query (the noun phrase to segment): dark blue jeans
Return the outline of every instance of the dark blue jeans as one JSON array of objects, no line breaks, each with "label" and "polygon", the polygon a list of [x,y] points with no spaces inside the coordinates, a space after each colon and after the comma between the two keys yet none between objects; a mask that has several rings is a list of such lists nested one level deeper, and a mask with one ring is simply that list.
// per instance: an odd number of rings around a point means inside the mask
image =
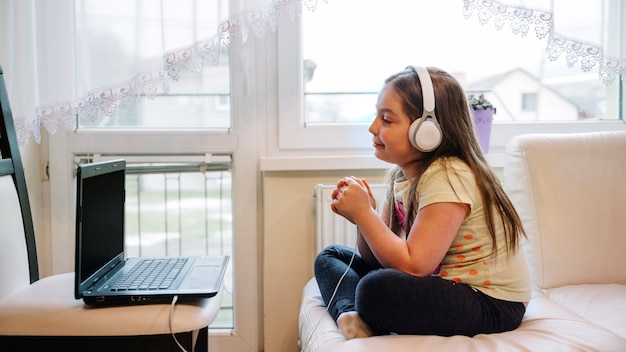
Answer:
[{"label": "dark blue jeans", "polygon": [[370,266],[357,253],[350,268],[342,281],[330,306],[328,304],[340,278],[346,270],[354,249],[341,246],[330,246],[319,253],[315,261],[315,276],[323,298],[328,307],[328,312],[336,320],[341,313],[356,310],[376,335],[390,334],[437,335],[445,336],[460,335],[473,336],[477,334],[509,331],[518,327],[525,312],[523,303],[506,301],[493,298],[465,284],[460,284],[436,276],[418,277],[393,269],[383,269]]}]

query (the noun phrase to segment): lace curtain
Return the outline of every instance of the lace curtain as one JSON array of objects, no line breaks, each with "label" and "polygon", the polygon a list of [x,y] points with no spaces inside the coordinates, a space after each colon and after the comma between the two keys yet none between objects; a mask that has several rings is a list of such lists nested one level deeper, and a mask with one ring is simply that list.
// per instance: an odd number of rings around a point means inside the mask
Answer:
[{"label": "lace curtain", "polygon": [[[120,105],[133,110],[140,98],[153,98],[155,94],[169,92],[169,82],[181,79],[184,72],[197,73],[206,65],[218,63],[220,50],[244,43],[252,36],[263,37],[268,30],[276,31],[280,15],[293,18],[305,8],[314,10],[319,0],[113,0],[109,1],[89,0],[80,1],[68,0],[2,0],[0,4],[0,60],[7,83],[20,143],[26,144],[32,135],[39,144],[43,128],[53,135],[61,125],[70,130],[76,129],[76,116],[83,121],[94,120],[99,112],[110,117]],[[137,36],[134,51],[141,50],[135,56],[120,59],[120,55],[106,53],[116,62],[103,62],[100,57],[77,51],[72,41],[86,40],[80,30],[80,24],[74,20],[90,7],[100,7],[106,17],[107,8],[131,7],[125,15],[144,22],[143,28],[151,28],[141,33],[129,32],[122,35]],[[90,77],[79,72],[88,65],[97,65],[106,72],[106,81],[96,82],[84,81]],[[188,31],[187,39],[181,42],[170,39],[182,37],[171,32]],[[106,43],[106,33],[101,34],[103,52],[111,48]],[[68,66],[73,67],[77,73],[67,69],[65,75],[54,72]],[[46,84],[47,71],[53,72],[54,82]],[[110,6],[115,1],[120,1],[119,6]],[[115,15],[109,19],[115,21]]]},{"label": "lace curtain", "polygon": [[[569,0],[532,0],[516,2],[510,1],[474,0],[463,0],[464,4],[463,14],[466,19],[474,18],[484,25],[492,24],[497,31],[508,26],[514,35],[526,36],[530,32],[535,34],[538,39],[546,39],[546,57],[552,62],[563,58],[569,67],[577,66],[584,72],[597,70],[599,78],[604,84],[612,84],[618,76],[626,74],[626,47],[620,47],[626,38],[626,30],[621,23],[619,15],[608,19],[607,13],[624,14],[624,9],[621,0],[606,1],[600,0],[573,1]],[[609,34],[603,30],[608,27],[616,29]],[[580,30],[580,23],[585,24],[584,30]],[[607,26],[605,21],[615,21]]]},{"label": "lace curtain", "polygon": [[[80,53],[75,53],[71,42],[75,36],[80,40],[80,33],[74,33],[74,11],[82,11],[83,7],[76,7],[73,0],[57,0],[53,2],[42,0],[3,0],[0,4],[0,61],[10,88],[10,97],[21,143],[26,144],[32,134],[38,144],[41,139],[42,127],[50,133],[55,133],[60,125],[71,130],[76,128],[76,116],[87,120],[94,119],[99,112],[111,116],[121,104],[131,110],[141,97],[151,98],[158,92],[168,93],[169,82],[181,79],[183,72],[197,73],[206,65],[218,63],[220,48],[229,48],[246,42],[250,36],[263,37],[268,30],[275,31],[280,17],[285,15],[292,19],[304,9],[313,11],[328,0],[188,0],[134,1],[140,20],[151,21],[153,29],[138,41],[152,43],[148,51],[157,60],[111,65]],[[585,72],[597,70],[599,79],[606,84],[614,82],[618,76],[626,74],[626,49],[611,40],[626,38],[618,15],[614,28],[618,29],[620,35],[604,32],[607,11],[623,11],[620,0],[584,0],[573,4],[571,0],[536,0],[506,1],[484,0],[458,0],[466,20],[478,20],[481,24],[493,26],[496,31],[510,29],[513,35],[535,35],[537,39],[546,41],[546,57],[550,60],[564,60],[565,64]],[[80,82],[83,89],[74,86],[64,89],[60,80],[40,87],[49,71],[72,66],[102,65],[103,69],[114,68],[104,82]],[[171,23],[184,23],[188,33],[186,42],[177,42],[170,40]],[[575,31],[576,27],[568,25],[581,21],[590,24],[583,32]],[[180,17],[183,8],[190,9],[185,17]]]}]

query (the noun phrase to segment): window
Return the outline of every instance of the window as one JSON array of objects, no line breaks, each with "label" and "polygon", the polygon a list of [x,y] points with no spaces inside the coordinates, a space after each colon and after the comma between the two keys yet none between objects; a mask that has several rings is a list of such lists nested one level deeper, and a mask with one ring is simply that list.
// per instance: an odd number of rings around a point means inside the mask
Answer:
[{"label": "window", "polygon": [[[464,19],[460,2],[455,1],[437,2],[415,2],[396,0],[366,4],[353,0],[321,6],[314,12],[305,12],[302,23],[302,44],[306,78],[304,85],[305,123],[366,121],[371,116],[377,93],[384,78],[410,64],[439,66],[451,73],[470,91],[492,92],[497,98],[515,91],[521,92],[539,86],[548,89],[540,89],[538,95],[549,94],[549,90],[561,96],[561,100],[553,99],[552,104],[562,104],[565,112],[572,103],[586,115],[598,119],[617,119],[617,115],[603,108],[605,100],[617,100],[614,87],[605,87],[594,73],[582,74],[580,70],[567,68],[561,60],[551,62],[545,58],[547,39],[539,40],[531,31],[524,37],[513,35],[508,27],[496,32],[491,23],[482,25],[474,18]],[[508,111],[513,110],[510,102],[503,98],[496,107]],[[594,5],[601,11],[602,1],[594,1],[580,10],[585,10]],[[546,121],[552,118],[547,114],[539,114],[537,119]],[[340,23],[350,17],[349,26],[340,27]],[[360,16],[349,16],[358,6]],[[578,29],[590,25],[584,21],[578,24]],[[587,92],[587,99],[581,99],[581,92]],[[593,16],[580,16],[591,21]],[[444,24],[447,29],[438,31]],[[574,114],[572,120],[579,119]],[[520,119],[513,115],[512,120]]]},{"label": "window", "polygon": [[[123,157],[130,167],[127,182],[129,193],[129,231],[144,230],[150,235],[132,237],[127,244],[132,255],[148,255],[154,250],[172,255],[189,253],[189,242],[201,243],[202,250],[215,251],[232,252],[220,314],[211,326],[209,342],[210,349],[251,351],[259,349],[260,294],[259,271],[244,268],[257,268],[260,262],[257,244],[257,218],[249,215],[258,213],[257,193],[236,190],[256,189],[258,178],[255,145],[243,142],[256,138],[255,124],[243,118],[253,115],[254,99],[242,80],[229,80],[232,72],[242,71],[240,57],[253,56],[252,46],[239,46],[230,50],[216,51],[205,63],[201,74],[193,70],[195,62],[186,62],[190,67],[176,67],[166,73],[185,77],[179,81],[165,80],[151,69],[163,67],[163,47],[192,44],[215,35],[217,25],[197,26],[198,32],[189,31],[187,25],[195,21],[212,20],[211,15],[226,18],[224,2],[197,0],[166,0],[155,2],[147,0],[120,1],[76,0],[57,4],[39,3],[52,12],[39,11],[50,24],[50,38],[63,38],[64,50],[54,50],[56,60],[45,60],[48,83],[55,87],[61,86],[82,101],[85,96],[97,102],[90,109],[78,110],[78,127],[71,131],[61,129],[49,139],[50,183],[50,232],[51,272],[67,272],[73,269],[72,242],[74,205],[72,168],[78,156]],[[156,14],[161,6],[171,22],[162,28]],[[134,40],[135,33],[158,34],[159,40]],[[131,56],[131,69],[117,61],[122,56]],[[223,162],[227,157],[228,168],[217,170],[210,168]],[[111,87],[110,91],[96,94],[88,88],[100,91],[102,87]],[[169,40],[177,36],[187,39],[174,43]],[[209,63],[220,56],[219,65]],[[72,109],[67,118],[76,117]],[[58,61],[65,70],[56,69]],[[141,93],[139,99],[134,98],[137,91]],[[162,222],[153,222],[160,215]],[[168,211],[166,217],[159,209]],[[114,111],[108,114],[97,110]]]},{"label": "window", "polygon": [[[177,81],[161,76],[171,72],[155,73],[149,70],[161,60],[166,41],[179,45],[190,43],[204,31],[209,32],[209,25],[203,22],[200,14],[219,13],[219,3],[191,1],[163,1],[157,6],[146,0],[129,1],[114,0],[106,2],[94,1],[76,1],[77,53],[92,60],[78,60],[79,85],[96,86],[111,82],[128,82],[125,86],[111,87],[111,96],[100,94],[101,109],[78,115],[78,130],[130,130],[147,131],[154,129],[180,130],[197,128],[227,133],[231,127],[229,70],[228,49],[219,50],[219,65],[207,65],[198,73]],[[136,156],[137,152],[129,147],[126,152],[132,155],[127,159],[126,244],[128,256],[168,256],[222,254],[233,256],[232,195],[232,170],[230,156],[227,163],[201,162],[188,163],[185,156],[170,156],[163,154]],[[234,328],[232,277],[232,263],[225,279],[226,289],[220,313],[212,328]],[[122,76],[138,67],[146,67],[146,72],[132,78]],[[168,11],[162,18],[161,11]]]},{"label": "window", "polygon": [[522,110],[527,111],[535,111],[537,110],[537,106],[538,94],[536,93],[522,93]]},{"label": "window", "polygon": [[[409,65],[438,66],[453,74],[468,92],[485,92],[499,112],[494,116],[495,122],[536,122],[548,131],[574,131],[580,128],[561,124],[583,120],[599,122],[584,128],[614,128],[616,122],[623,118],[621,77],[606,85],[601,82],[596,69],[585,72],[580,68],[582,57],[571,69],[565,62],[567,54],[562,53],[556,61],[546,59],[547,38],[538,39],[531,24],[526,36],[514,35],[508,23],[499,31],[494,29],[494,19],[484,25],[479,23],[476,12],[468,20],[463,17],[463,1],[421,2],[397,0],[364,3],[356,0],[319,5],[314,12],[304,12],[301,23],[279,27],[279,42],[301,48],[301,57],[279,51],[279,65],[287,73],[290,65],[301,72],[301,83],[290,83],[287,77],[280,76],[280,95],[287,94],[294,100],[284,102],[280,109],[280,146],[281,150],[302,149],[305,143],[311,149],[330,149],[334,148],[360,150],[369,147],[367,127],[373,117],[376,98],[385,78]],[[605,31],[596,39],[612,52],[619,50],[620,32],[617,28],[626,11],[617,0],[595,0],[578,7],[577,11],[588,11],[578,23],[567,24],[573,33],[581,33],[598,19]],[[509,129],[512,125],[495,126],[496,139],[503,137],[494,150],[502,150],[509,137],[524,131]],[[575,10],[557,1],[554,11]]]}]

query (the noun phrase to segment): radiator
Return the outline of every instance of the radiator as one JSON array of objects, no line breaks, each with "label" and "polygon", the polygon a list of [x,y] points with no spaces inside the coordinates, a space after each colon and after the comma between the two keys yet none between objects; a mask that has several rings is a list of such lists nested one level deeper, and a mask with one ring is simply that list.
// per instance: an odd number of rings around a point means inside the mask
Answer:
[{"label": "radiator", "polygon": [[[336,186],[331,184],[317,184],[315,187],[316,208],[315,206],[316,226],[316,254],[329,245],[336,244],[355,247],[357,231],[356,226],[348,221],[343,217],[336,214],[331,210],[330,205],[332,202],[332,193]],[[383,184],[371,184],[370,187],[375,198],[378,204],[382,204],[387,186]]]}]

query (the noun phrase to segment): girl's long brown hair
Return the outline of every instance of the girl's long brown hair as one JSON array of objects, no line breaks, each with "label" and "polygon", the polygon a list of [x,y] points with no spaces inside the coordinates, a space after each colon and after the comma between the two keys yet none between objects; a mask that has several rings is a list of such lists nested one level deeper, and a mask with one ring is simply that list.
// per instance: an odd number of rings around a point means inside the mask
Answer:
[{"label": "girl's long brown hair", "polygon": [[[516,251],[519,245],[519,238],[526,235],[518,214],[486,160],[476,137],[467,99],[465,93],[455,78],[441,69],[430,67],[427,69],[432,79],[435,99],[435,113],[442,132],[442,143],[434,151],[425,153],[420,160],[419,176],[437,159],[449,157],[455,157],[466,163],[473,172],[483,201],[486,220],[492,242],[492,252],[497,250],[497,243],[495,222],[497,218],[494,212],[499,212],[505,234],[506,250]],[[422,115],[423,105],[421,87],[417,74],[410,68],[388,78],[384,83],[392,88],[401,97],[403,112],[413,120]],[[413,182],[409,191],[410,204],[405,205],[407,218],[404,223],[400,223],[395,211],[393,211],[393,183],[404,175],[398,166],[389,170],[387,177],[388,181],[387,203],[389,207],[388,219],[390,228],[397,234],[404,228],[408,237],[414,214],[418,206],[416,194],[417,182]]]}]

